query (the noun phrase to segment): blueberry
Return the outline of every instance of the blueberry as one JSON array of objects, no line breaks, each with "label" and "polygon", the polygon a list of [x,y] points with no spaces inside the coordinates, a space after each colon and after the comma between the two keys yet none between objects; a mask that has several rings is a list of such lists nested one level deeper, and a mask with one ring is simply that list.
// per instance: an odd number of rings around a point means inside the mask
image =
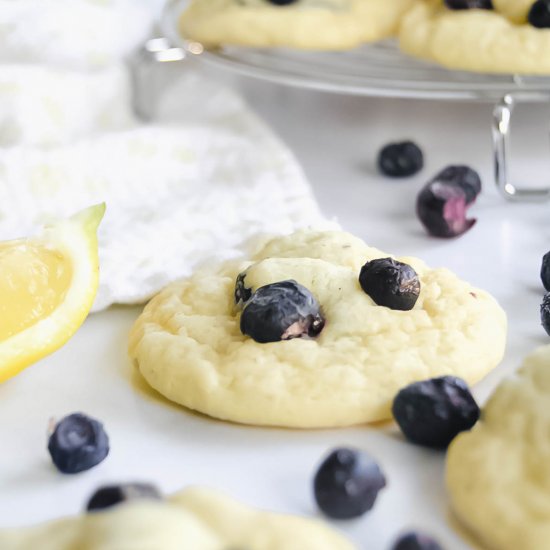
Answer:
[{"label": "blueberry", "polygon": [[490,10],[494,9],[493,5],[492,0],[444,0],[446,5],[449,9],[456,10],[477,9],[481,9]]},{"label": "blueberry", "polygon": [[540,275],[544,288],[548,291],[550,291],[550,251],[543,256],[543,257]]},{"label": "blueberry", "polygon": [[283,6],[292,4],[297,2],[299,0],[268,0],[269,3],[279,6]]},{"label": "blueberry", "polygon": [[417,198],[417,215],[429,233],[434,236],[444,238],[450,238],[458,236],[466,232],[476,223],[476,219],[466,219],[466,213],[468,206],[474,202],[481,190],[481,181],[477,172],[468,167],[462,166],[450,166],[439,173],[423,187]]},{"label": "blueberry", "polygon": [[350,519],[358,517],[372,509],[380,490],[386,486],[386,480],[379,466],[367,453],[351,448],[338,448],[330,453],[328,457],[323,461],[315,475],[313,484],[315,500],[321,511],[327,516],[337,519]]},{"label": "blueberry", "polygon": [[95,491],[87,503],[86,510],[91,511],[102,510],[127,501],[139,499],[161,500],[162,496],[156,487],[150,484],[142,483],[127,483],[119,485],[109,485],[101,487]]},{"label": "blueberry", "polygon": [[392,410],[393,416],[407,439],[416,444],[434,448],[446,448],[458,433],[472,428],[479,418],[480,410],[467,385],[462,379],[450,376],[445,376],[414,383],[401,390],[394,399]]},{"label": "blueberry", "polygon": [[54,464],[62,473],[73,474],[88,470],[103,461],[109,453],[109,442],[108,437],[100,422],[81,413],[75,413],[65,417],[57,423],[48,441],[48,449]]},{"label": "blueberry", "polygon": [[461,187],[466,194],[466,204],[470,205],[470,204],[474,203],[477,197],[481,193],[482,187],[482,183],[479,174],[470,167],[462,165],[450,165],[437,174],[432,181],[440,181]]},{"label": "blueberry", "polygon": [[537,28],[550,28],[550,0],[537,0],[532,6],[529,12],[528,16],[528,20],[531,25]]},{"label": "blueberry", "polygon": [[291,279],[258,288],[246,304],[242,313],[240,323],[241,332],[260,343],[274,342],[307,336],[313,337],[319,334],[323,328],[325,321],[321,313],[319,304],[311,292],[306,288]]},{"label": "blueberry", "polygon": [[439,543],[429,536],[420,533],[410,532],[400,537],[395,543],[392,548],[392,550],[443,550]]},{"label": "blueberry", "polygon": [[550,337],[550,291],[544,295],[542,303],[540,307],[541,322],[543,327]]},{"label": "blueberry", "polygon": [[413,308],[418,298],[421,287],[419,277],[413,268],[407,264],[395,260],[391,258],[383,258],[367,262],[362,268],[359,277],[359,281],[362,288],[373,300],[378,305],[388,307],[395,310],[409,311]]},{"label": "blueberry", "polygon": [[406,177],[411,176],[419,172],[423,167],[424,163],[422,151],[417,145],[410,141],[404,141],[406,142],[388,144],[379,152],[378,159],[378,166],[381,172],[386,175],[392,177]]}]

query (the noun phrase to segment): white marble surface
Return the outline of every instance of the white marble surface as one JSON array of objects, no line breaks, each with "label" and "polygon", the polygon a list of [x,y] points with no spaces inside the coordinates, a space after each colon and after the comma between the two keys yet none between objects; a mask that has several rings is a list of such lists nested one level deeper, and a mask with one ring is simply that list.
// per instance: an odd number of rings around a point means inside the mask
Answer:
[{"label": "white marble surface", "polygon": [[[126,354],[126,335],[140,308],[116,308],[91,316],[68,345],[0,387],[0,432],[3,440],[0,456],[0,526],[22,525],[80,511],[89,495],[99,483],[123,480],[152,480],[167,492],[189,484],[204,484],[221,489],[249,503],[286,512],[316,514],[310,484],[315,467],[325,452],[337,445],[353,445],[366,450],[378,459],[389,480],[373,511],[357,521],[336,523],[361,549],[385,550],[403,528],[420,528],[435,535],[446,550],[462,550],[470,547],[449,523],[449,510],[443,482],[444,454],[414,447],[404,442],[393,425],[336,430],[296,431],[243,427],[214,421],[178,408],[145,391],[132,374]],[[376,246],[389,251],[421,256],[431,264],[448,266],[470,281],[493,292],[510,316],[509,348],[503,364],[475,389],[481,402],[502,377],[514,370],[525,353],[548,340],[539,323],[538,307],[543,293],[538,277],[541,256],[550,248],[550,204],[513,205],[505,203],[493,188],[488,106],[344,97],[297,90],[222,76],[223,81],[233,81],[255,108],[291,147],[303,165],[325,214]],[[430,239],[414,217],[415,195],[424,181],[448,163],[467,163],[478,169],[484,178],[485,191],[471,212],[480,220],[473,230],[459,239],[450,241]],[[111,455],[98,468],[74,477],[63,477],[52,469],[46,450],[47,419],[75,411],[83,411],[103,420],[112,441]],[[516,171],[526,182],[543,181],[548,171],[545,108],[534,106],[519,115]],[[373,165],[377,149],[388,140],[412,138],[425,148],[427,167],[417,178],[392,182],[377,175]],[[184,66],[164,69],[175,76]]]}]

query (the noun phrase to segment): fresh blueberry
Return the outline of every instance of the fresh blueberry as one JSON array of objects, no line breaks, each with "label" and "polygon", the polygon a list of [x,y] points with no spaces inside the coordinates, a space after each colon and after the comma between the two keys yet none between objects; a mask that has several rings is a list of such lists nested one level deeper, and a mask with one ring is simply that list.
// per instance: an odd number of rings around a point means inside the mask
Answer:
[{"label": "fresh blueberry", "polygon": [[442,171],[423,187],[417,198],[417,214],[427,231],[434,236],[444,238],[456,237],[466,232],[476,223],[476,219],[466,219],[467,208],[474,202],[481,190],[481,181],[476,171],[464,166],[450,166]]},{"label": "fresh blueberry", "polygon": [[109,439],[100,422],[81,413],[75,413],[65,417],[57,423],[48,441],[48,449],[54,464],[62,473],[73,474],[88,470],[103,461],[109,453]]},{"label": "fresh blueberry", "polygon": [[493,5],[492,0],[444,0],[446,5],[449,9],[456,10],[479,9],[491,10],[494,9]]},{"label": "fresh blueberry", "polygon": [[119,485],[109,485],[101,487],[95,491],[87,503],[86,510],[89,511],[103,510],[105,509],[127,501],[139,499],[161,500],[162,496],[156,487],[150,484],[142,483],[128,483]]},{"label": "fresh blueberry", "polygon": [[424,163],[422,150],[416,144],[410,141],[404,141],[406,142],[388,144],[379,152],[378,159],[378,166],[381,172],[387,176],[399,178],[411,176],[419,172],[423,167]]},{"label": "fresh blueberry", "polygon": [[319,334],[323,328],[325,321],[321,313],[319,303],[310,291],[293,280],[287,280],[258,288],[246,304],[241,315],[240,326],[242,333],[251,337],[259,343],[265,343],[274,342],[307,336],[313,337]]},{"label": "fresh blueberry", "polygon": [[550,28],[550,0],[537,0],[532,6],[529,12],[528,16],[528,20],[531,25],[537,28]]},{"label": "fresh blueberry", "polygon": [[328,457],[323,461],[315,475],[313,485],[315,499],[321,511],[327,516],[337,519],[350,519],[358,517],[371,510],[374,505],[380,490],[386,486],[386,480],[379,466],[367,453],[351,448],[338,448],[330,453]]},{"label": "fresh blueberry", "polygon": [[544,295],[542,303],[540,307],[541,322],[543,327],[550,337],[550,291]]},{"label": "fresh blueberry", "polygon": [[390,258],[383,258],[367,262],[362,268],[359,277],[359,281],[362,288],[373,300],[378,305],[388,307],[395,310],[409,311],[413,308],[419,296],[421,287],[419,277],[413,268],[409,265]]},{"label": "fresh blueberry", "polygon": [[268,0],[269,3],[279,6],[283,6],[292,4],[297,2],[299,0]]},{"label": "fresh blueberry", "polygon": [[410,532],[400,537],[395,543],[392,548],[392,550],[443,550],[439,543],[429,536],[421,533]]},{"label": "fresh blueberry", "polygon": [[471,429],[480,417],[480,410],[467,385],[462,379],[450,376],[445,376],[414,383],[401,390],[394,399],[392,411],[394,417],[406,438],[413,443],[434,448],[446,448],[450,443],[460,432]]},{"label": "fresh blueberry", "polygon": [[550,251],[543,256],[543,257],[540,275],[543,285],[546,291],[550,291]]}]

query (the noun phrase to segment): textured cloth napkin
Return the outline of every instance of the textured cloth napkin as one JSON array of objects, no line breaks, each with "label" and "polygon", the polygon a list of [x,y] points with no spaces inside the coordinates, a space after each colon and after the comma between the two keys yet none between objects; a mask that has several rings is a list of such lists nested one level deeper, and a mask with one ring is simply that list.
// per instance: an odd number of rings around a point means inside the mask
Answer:
[{"label": "textured cloth napkin", "polygon": [[110,130],[124,129],[136,124],[131,109],[131,89],[128,71],[123,64],[118,63],[106,68],[92,72],[78,72],[62,68],[33,64],[0,64],[0,147],[23,145],[34,145],[49,146],[70,143],[79,138]]},{"label": "textured cloth napkin", "polygon": [[[100,285],[94,311],[113,304],[142,302],[171,281],[189,274],[197,264],[211,257],[224,258],[238,255],[241,242],[258,233],[285,233],[307,225],[326,226],[302,171],[291,153],[247,107],[236,94],[195,73],[181,70],[184,75],[164,98],[162,112],[172,120],[178,119],[178,125],[138,126],[128,130],[104,133],[69,144],[50,147],[19,146],[0,150],[0,235],[4,238],[17,237],[56,217],[67,215],[96,202],[106,201],[107,212],[100,228]],[[39,134],[45,129],[38,126],[34,130]]]},{"label": "textured cloth napkin", "polygon": [[258,233],[284,233],[305,225],[325,225],[304,175],[291,153],[234,93],[199,75],[187,64],[182,64],[180,80],[162,99],[160,112],[171,124],[141,125],[131,111],[131,81],[123,59],[143,41],[154,24],[154,10],[135,0],[0,0],[0,239],[23,237],[44,223],[99,202],[107,202],[107,213],[100,227],[100,285],[94,311],[116,303],[142,303],[168,283],[190,273],[197,264],[209,259],[237,256],[240,244]]},{"label": "textured cloth napkin", "polygon": [[154,20],[151,9],[145,1],[129,0],[0,0],[0,63],[37,63],[81,69],[90,69],[103,67],[126,58],[150,33]]}]

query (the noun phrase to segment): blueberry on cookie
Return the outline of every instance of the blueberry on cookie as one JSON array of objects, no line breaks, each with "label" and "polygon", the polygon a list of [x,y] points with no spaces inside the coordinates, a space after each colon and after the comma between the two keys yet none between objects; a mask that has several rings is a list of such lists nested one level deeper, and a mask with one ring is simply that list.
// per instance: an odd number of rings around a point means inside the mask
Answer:
[{"label": "blueberry on cookie", "polygon": [[493,5],[492,0],[445,0],[445,4],[449,9],[456,10],[480,9],[493,10]]},{"label": "blueberry on cookie", "polygon": [[390,258],[384,258],[368,261],[361,269],[359,280],[362,288],[373,300],[378,305],[388,307],[395,310],[408,311],[412,309],[416,303],[420,293],[421,284],[418,275],[411,266]]},{"label": "blueberry on cookie", "polygon": [[256,342],[263,343],[276,342],[306,336],[313,337],[318,335],[321,331],[325,322],[320,310],[319,303],[310,291],[295,281],[290,280],[264,286],[256,290],[247,302],[241,316],[240,327],[243,334],[251,336]]}]

